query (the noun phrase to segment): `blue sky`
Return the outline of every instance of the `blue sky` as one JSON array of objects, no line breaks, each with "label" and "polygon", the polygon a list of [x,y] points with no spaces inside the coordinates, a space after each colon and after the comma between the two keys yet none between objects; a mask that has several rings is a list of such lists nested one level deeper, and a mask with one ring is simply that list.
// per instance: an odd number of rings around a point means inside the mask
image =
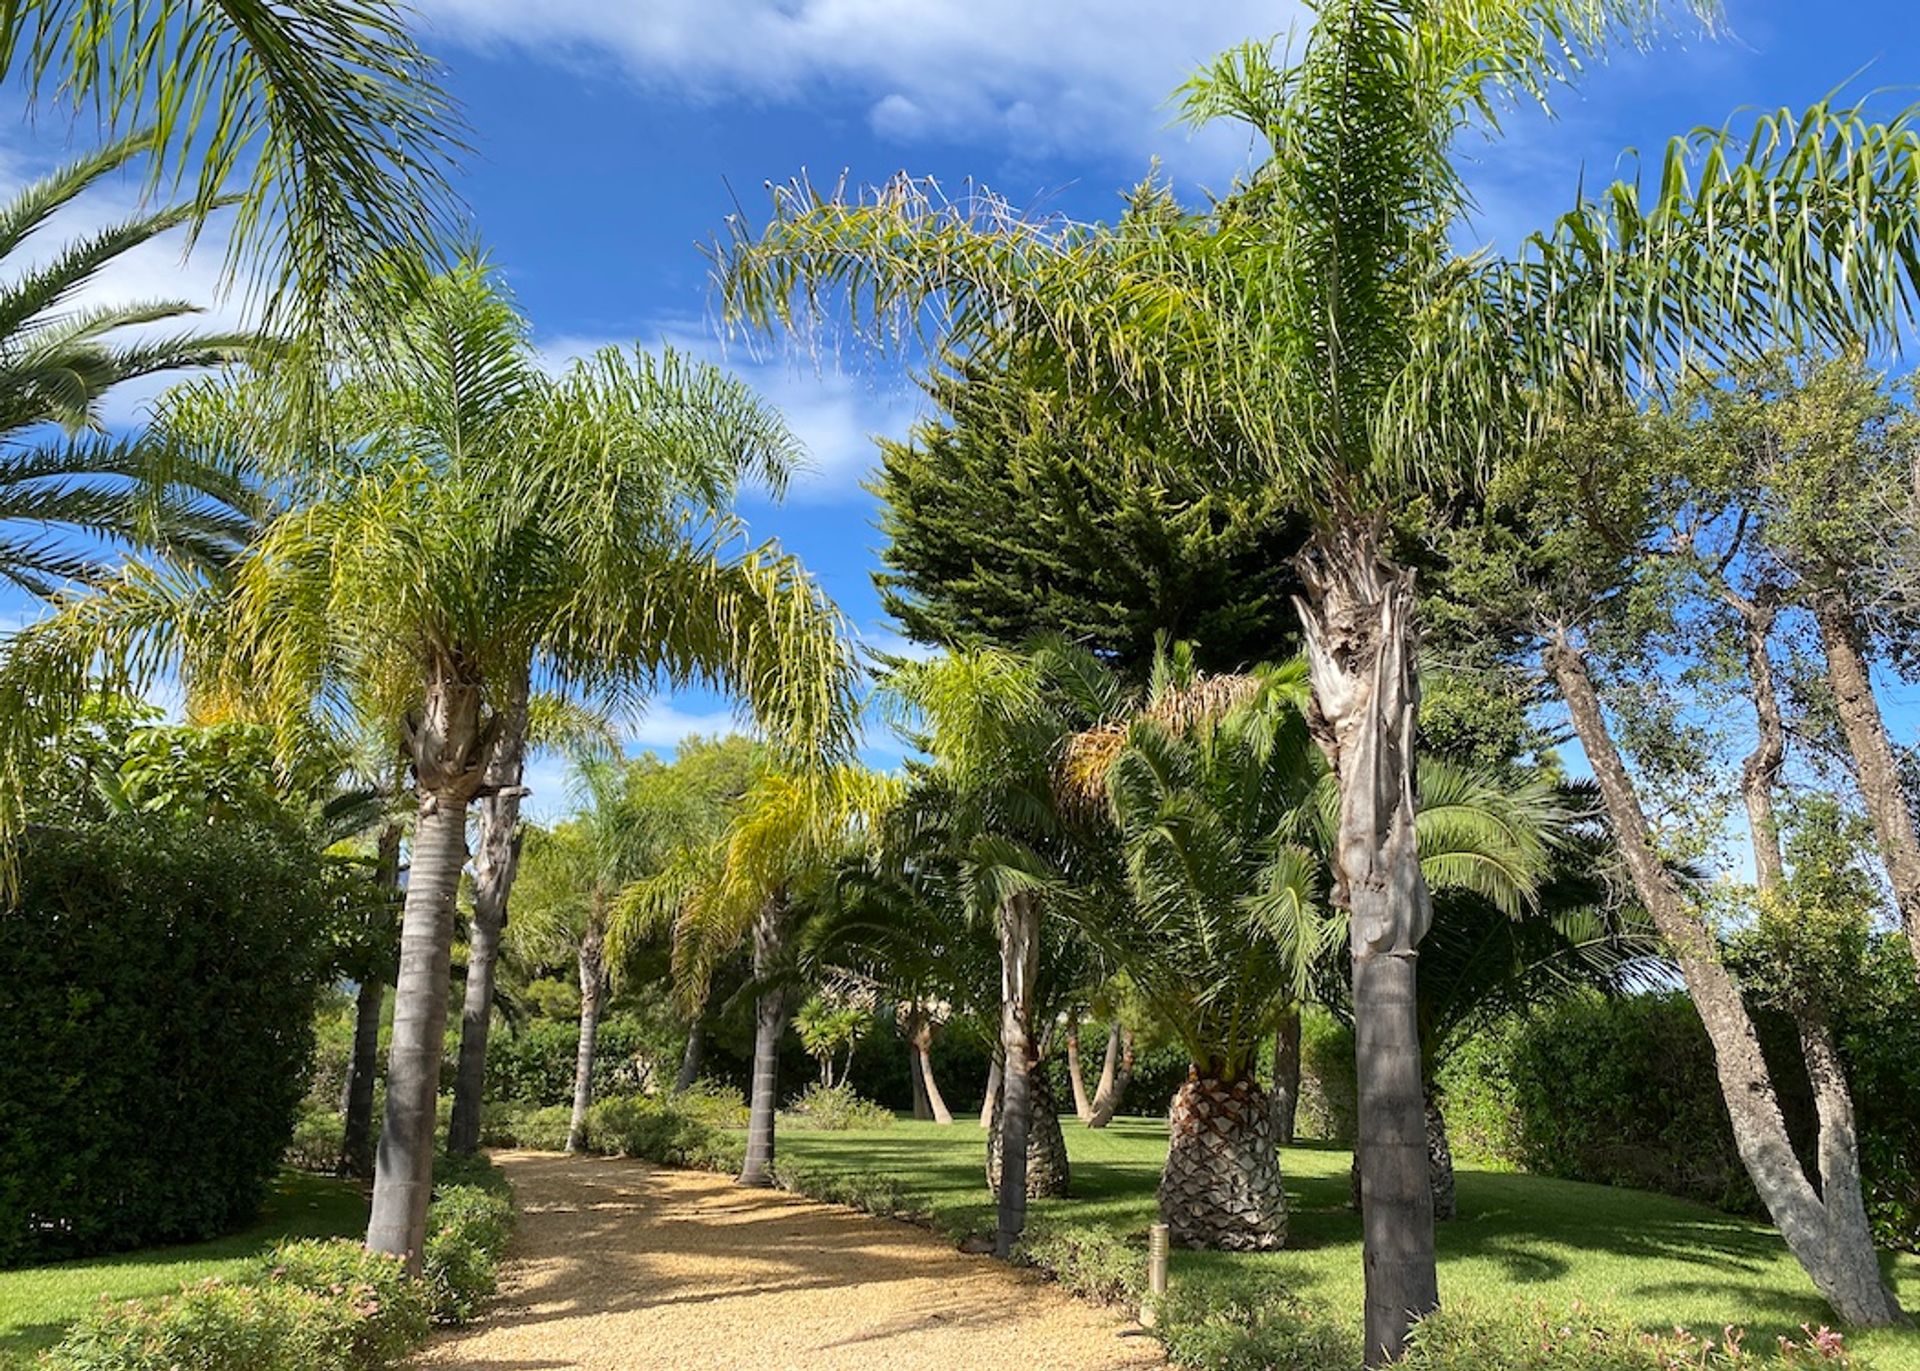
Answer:
[{"label": "blue sky", "polygon": [[[764,184],[808,168],[816,179],[874,180],[902,168],[957,185],[971,176],[1014,200],[1086,217],[1106,216],[1157,155],[1181,185],[1225,187],[1248,149],[1223,130],[1193,138],[1169,127],[1165,97],[1204,57],[1236,41],[1283,32],[1304,13],[1288,0],[417,0],[427,46],[444,60],[470,125],[473,150],[459,182],[477,240],[488,248],[534,324],[541,346],[559,357],[608,342],[687,345],[738,368],[788,413],[818,468],[781,507],[749,502],[752,530],[800,553],[869,641],[892,642],[868,578],[876,563],[872,498],[859,489],[877,434],[901,435],[919,410],[917,393],[891,368],[852,358],[844,372],[715,337],[702,244],[719,231],[736,198],[756,215],[767,203]],[[1517,112],[1503,142],[1468,148],[1486,239],[1505,244],[1570,204],[1583,174],[1590,186],[1621,173],[1625,148],[1657,154],[1667,136],[1747,110],[1806,104],[1845,84],[1854,95],[1895,87],[1894,99],[1920,99],[1920,7],[1909,0],[1728,0],[1728,33],[1618,56],[1561,101],[1558,121]],[[635,745],[666,746],[687,730],[724,724],[726,702],[693,692],[659,700],[633,734]],[[180,264],[157,249],[129,277],[126,288],[211,293],[215,262]],[[0,145],[0,176],[11,182],[45,161],[47,144],[21,137]],[[535,772],[536,810],[550,812],[565,801],[555,766]]]}]

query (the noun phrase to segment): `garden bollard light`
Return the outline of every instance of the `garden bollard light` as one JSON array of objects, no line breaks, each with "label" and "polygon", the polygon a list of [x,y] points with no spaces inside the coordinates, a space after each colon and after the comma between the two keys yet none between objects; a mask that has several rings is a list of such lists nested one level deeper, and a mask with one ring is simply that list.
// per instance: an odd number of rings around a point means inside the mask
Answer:
[{"label": "garden bollard light", "polygon": [[1156,1323],[1158,1302],[1163,1298],[1167,1290],[1169,1253],[1169,1226],[1163,1222],[1156,1222],[1150,1225],[1148,1251],[1148,1297],[1141,1307],[1140,1320],[1143,1327],[1152,1327]]}]

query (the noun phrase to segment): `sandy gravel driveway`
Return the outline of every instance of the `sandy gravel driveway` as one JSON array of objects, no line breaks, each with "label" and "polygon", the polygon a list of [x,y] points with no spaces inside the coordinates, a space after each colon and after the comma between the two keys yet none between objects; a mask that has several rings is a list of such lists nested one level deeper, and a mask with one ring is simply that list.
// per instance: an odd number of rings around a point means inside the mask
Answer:
[{"label": "sandy gravel driveway", "polygon": [[988,1258],[966,1256],[926,1231],[773,1192],[741,1190],[724,1177],[660,1169],[632,1161],[510,1152],[495,1155],[515,1185],[522,1216],[500,1301],[477,1326],[436,1341],[419,1364],[462,1371],[638,1371],[642,1368],[753,1368],[884,1368],[895,1371],[1043,1368],[1066,1371],[1165,1365],[1150,1338],[1121,1320]]}]

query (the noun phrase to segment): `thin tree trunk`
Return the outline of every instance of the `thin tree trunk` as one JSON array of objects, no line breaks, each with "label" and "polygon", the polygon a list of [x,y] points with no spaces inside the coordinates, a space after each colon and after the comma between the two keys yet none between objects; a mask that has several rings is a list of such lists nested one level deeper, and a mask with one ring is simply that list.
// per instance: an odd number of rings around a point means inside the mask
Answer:
[{"label": "thin tree trunk", "polygon": [[[363,978],[357,991],[354,1046],[343,1097],[344,1122],[340,1171],[345,1175],[363,1179],[373,1174],[372,1123],[378,1060],[378,1041],[381,1013],[385,1003],[383,979],[369,971]],[[378,841],[374,881],[383,899],[399,891],[402,832],[399,822],[383,824]]]},{"label": "thin tree trunk", "polygon": [[508,898],[517,870],[520,849],[519,818],[527,724],[529,684],[522,679],[501,715],[500,727],[489,756],[479,806],[478,847],[474,855],[473,908],[453,1106],[448,1131],[448,1152],[469,1155],[478,1148],[499,943],[508,917]]},{"label": "thin tree trunk", "polygon": [[997,1121],[1001,1161],[997,1200],[996,1256],[1009,1259],[1024,1230],[1027,1207],[1027,1148],[1031,1124],[1032,1086],[1030,1075],[1035,1065],[1031,1024],[1032,998],[1039,960],[1038,910],[1030,896],[1023,892],[1011,895],[1000,908],[1002,979],[1002,1100]]},{"label": "thin tree trunk", "polygon": [[983,1130],[991,1130],[994,1126],[996,1113],[1003,1075],[1001,1058],[996,1055],[992,1060],[983,1103],[980,1114],[980,1125]]},{"label": "thin tree trunk", "polygon": [[[1856,1230],[1844,1202],[1829,1209],[1807,1177],[1791,1145],[1772,1080],[1752,1020],[1704,922],[1688,904],[1656,850],[1633,782],[1615,745],[1582,653],[1559,634],[1547,648],[1546,663],[1567,703],[1579,739],[1596,776],[1614,832],[1640,898],[1673,953],[1715,1050],[1716,1067],[1738,1150],[1762,1200],[1788,1246],[1838,1316],[1848,1323],[1876,1327],[1905,1320],[1881,1276],[1862,1210]],[[1819,1107],[1834,1109],[1831,1098]]]},{"label": "thin tree trunk", "polygon": [[1293,1004],[1285,1011],[1275,1034],[1273,1065],[1274,1088],[1271,1093],[1276,1141],[1281,1147],[1294,1144],[1301,1079],[1301,1017],[1299,1005]]},{"label": "thin tree trunk", "polygon": [[1313,693],[1310,720],[1339,782],[1339,819],[1334,851],[1335,898],[1350,911],[1363,1211],[1366,1361],[1373,1366],[1402,1357],[1409,1328],[1439,1305],[1416,996],[1417,946],[1431,923],[1431,905],[1416,847],[1415,750],[1418,696],[1412,574],[1384,562],[1377,523],[1323,534],[1300,560],[1309,597],[1299,603]]},{"label": "thin tree trunk", "polygon": [[1873,688],[1856,613],[1843,590],[1827,589],[1815,593],[1812,605],[1828,666],[1828,681],[1854,766],[1855,779],[1875,829],[1916,968],[1920,975],[1920,844],[1895,755]]},{"label": "thin tree trunk", "polygon": [[1093,1115],[1112,1094],[1114,1088],[1116,1068],[1119,1054],[1120,1034],[1120,1025],[1116,1020],[1109,1023],[1106,1043],[1100,1075],[1096,1084],[1092,1105],[1089,1111],[1088,1122],[1091,1127]]},{"label": "thin tree trunk", "polygon": [[1077,1118],[1084,1124],[1092,1118],[1092,1105],[1085,1086],[1080,1053],[1077,1019],[1069,1023],[1066,1034],[1068,1072]]},{"label": "thin tree trunk", "polygon": [[[1133,1072],[1135,1040],[1133,1030],[1116,1026],[1114,1030],[1120,1043],[1119,1066],[1109,1085],[1097,1094],[1087,1126],[1091,1128],[1103,1128],[1109,1124],[1123,1102]],[[1110,1035],[1110,1053],[1114,1038]]]},{"label": "thin tree trunk", "polygon": [[776,896],[763,906],[754,928],[754,975],[761,982],[756,1001],[756,1027],[746,1156],[739,1184],[765,1188],[773,1183],[772,1169],[775,1158],[775,1118],[778,1100],[778,1048],[785,1027],[784,988],[769,983],[779,970],[785,939],[787,913],[782,900]]},{"label": "thin tree trunk", "polygon": [[367,1245],[373,1250],[401,1256],[412,1274],[420,1272],[432,1186],[436,1101],[444,1045],[454,908],[466,855],[466,810],[481,781],[493,726],[483,723],[479,685],[451,671],[437,669],[426,682],[425,705],[408,729],[420,801],[403,912],[400,956],[382,1131],[378,1145]]},{"label": "thin tree trunk", "polygon": [[683,1055],[673,1086],[673,1092],[677,1094],[689,1090],[698,1079],[704,1055],[704,1015],[696,1015],[688,1029],[688,1036]]},{"label": "thin tree trunk", "polygon": [[597,1034],[603,1007],[606,983],[604,952],[604,915],[597,895],[577,952],[581,1006],[573,1099],[566,1151],[576,1153],[585,1150],[588,1140],[588,1119],[593,1100],[593,1074],[597,1052]]},{"label": "thin tree trunk", "polygon": [[919,1026],[923,1013],[917,1004],[909,1012],[904,1030],[909,1052],[909,1071],[913,1118],[917,1121],[930,1121],[933,1116],[927,1085],[927,1076]]},{"label": "thin tree trunk", "polygon": [[925,1098],[932,1121],[942,1125],[951,1125],[954,1120],[940,1090],[934,1073],[931,1055],[933,1028],[931,1017],[922,1013],[915,1023],[915,1050]]}]

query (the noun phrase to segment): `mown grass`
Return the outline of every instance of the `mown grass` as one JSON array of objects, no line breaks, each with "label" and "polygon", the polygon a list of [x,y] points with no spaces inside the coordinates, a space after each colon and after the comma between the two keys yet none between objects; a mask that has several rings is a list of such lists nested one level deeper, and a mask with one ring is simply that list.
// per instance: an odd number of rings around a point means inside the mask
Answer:
[{"label": "mown grass", "polygon": [[[1670,1197],[1462,1166],[1457,1180],[1461,1215],[1438,1229],[1442,1298],[1493,1307],[1509,1302],[1566,1309],[1577,1301],[1606,1308],[1651,1332],[1683,1326],[1713,1337],[1730,1324],[1766,1340],[1830,1321],[1832,1317],[1773,1229]],[[1270,1278],[1360,1325],[1361,1275],[1359,1218],[1348,1208],[1349,1152],[1312,1145],[1287,1149],[1282,1158],[1292,1212],[1287,1250],[1259,1256],[1178,1251],[1171,1262],[1173,1283]],[[782,1156],[807,1165],[883,1172],[892,1175],[942,1230],[990,1232],[994,1214],[984,1183],[984,1133],[971,1121],[944,1127],[905,1120],[880,1131],[835,1133],[783,1132],[777,1142]],[[1065,1119],[1074,1196],[1033,1204],[1034,1224],[1098,1224],[1142,1240],[1155,1215],[1154,1193],[1165,1148],[1165,1129],[1155,1121],[1123,1120],[1104,1130],[1088,1130]],[[1901,1330],[1848,1336],[1883,1371],[1920,1371],[1920,1332]],[[1920,1258],[1900,1256],[1892,1269],[1905,1307],[1920,1308]]]},{"label": "mown grass", "polygon": [[236,1275],[246,1262],[286,1238],[357,1236],[365,1231],[367,1196],[360,1184],[287,1170],[278,1179],[257,1222],[247,1229],[209,1242],[151,1249],[37,1267],[0,1271],[0,1371],[30,1364],[31,1354],[58,1341],[66,1327],[102,1296],[118,1299],[142,1298],[171,1292],[185,1281]]}]

